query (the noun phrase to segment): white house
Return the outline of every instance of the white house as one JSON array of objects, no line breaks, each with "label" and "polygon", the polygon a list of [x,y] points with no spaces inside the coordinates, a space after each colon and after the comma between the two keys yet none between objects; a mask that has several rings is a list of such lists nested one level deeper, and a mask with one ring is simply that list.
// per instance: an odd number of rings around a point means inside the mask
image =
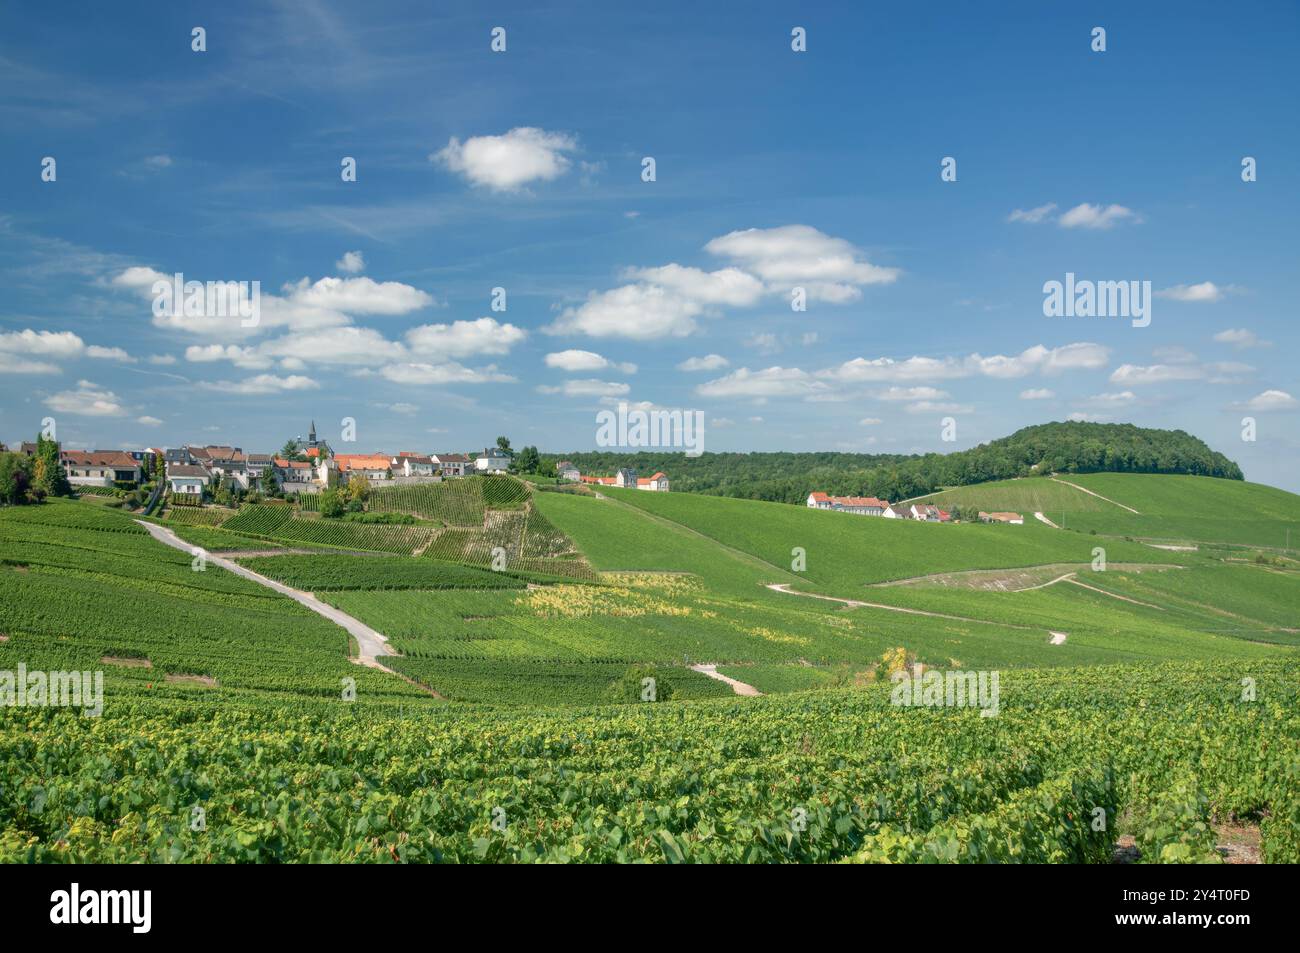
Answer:
[{"label": "white house", "polygon": [[636,483],[637,489],[650,491],[665,492],[669,492],[669,481],[665,474],[660,471],[648,478],[637,478]]},{"label": "white house", "polygon": [[884,511],[882,515],[887,518],[898,519],[912,519],[913,517],[909,506],[901,503],[895,503],[889,505]]},{"label": "white house", "polygon": [[167,466],[167,480],[171,493],[178,495],[201,497],[204,491],[211,482],[212,477],[209,471],[205,468],[196,464],[175,464]]},{"label": "white house", "polygon": [[112,486],[117,482],[139,483],[141,476],[140,463],[129,453],[122,451],[61,451],[60,458],[70,485]]},{"label": "white house", "polygon": [[615,476],[615,485],[620,487],[631,488],[636,488],[638,483],[636,471],[629,468],[623,468],[618,470]]},{"label": "white house", "polygon": [[340,478],[346,482],[355,479],[365,479],[372,483],[388,480],[392,474],[392,465],[388,456],[373,454],[340,454],[335,457],[339,471]]},{"label": "white house", "polygon": [[562,479],[574,482],[579,482],[581,477],[580,469],[570,461],[562,461],[556,464],[558,476]]},{"label": "white house", "polygon": [[444,477],[462,477],[474,464],[466,455],[457,453],[444,453],[432,455],[431,459]]},{"label": "white house", "polygon": [[425,476],[434,476],[441,472],[432,457],[408,452],[400,452],[397,457],[392,458],[391,465],[394,472],[406,477]]},{"label": "white house", "polygon": [[860,515],[868,515],[879,516],[886,515],[889,504],[885,501],[872,497],[834,497],[818,490],[809,495],[806,505],[811,508],[828,509]]},{"label": "white house", "polygon": [[487,448],[476,457],[475,464],[475,470],[480,473],[504,473],[508,471],[511,461],[510,457],[496,448]]}]

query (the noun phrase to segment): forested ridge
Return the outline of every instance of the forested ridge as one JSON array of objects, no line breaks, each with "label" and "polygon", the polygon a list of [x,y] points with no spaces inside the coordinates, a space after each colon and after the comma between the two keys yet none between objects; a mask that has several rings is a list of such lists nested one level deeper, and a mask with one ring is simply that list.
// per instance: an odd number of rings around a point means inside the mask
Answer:
[{"label": "forested ridge", "polygon": [[631,467],[644,477],[662,469],[670,478],[672,490],[801,504],[814,489],[837,495],[871,495],[893,501],[925,494],[942,488],[1016,477],[1057,473],[1118,472],[1190,474],[1241,480],[1244,474],[1236,463],[1185,431],[1142,428],[1129,424],[1056,422],[1026,427],[1013,434],[970,449],[946,454],[905,455],[811,452],[706,453],[692,459],[680,451],[623,453],[606,451],[543,455],[546,462],[571,461],[585,474],[611,475],[621,467]]}]

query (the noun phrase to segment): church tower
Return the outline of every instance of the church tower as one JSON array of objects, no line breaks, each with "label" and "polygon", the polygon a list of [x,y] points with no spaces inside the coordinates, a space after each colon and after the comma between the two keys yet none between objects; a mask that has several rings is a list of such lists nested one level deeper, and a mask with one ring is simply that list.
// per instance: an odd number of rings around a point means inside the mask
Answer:
[{"label": "church tower", "polygon": [[307,446],[310,448],[314,448],[318,446],[317,436],[314,423],[314,419],[311,424],[308,436],[308,442]]}]

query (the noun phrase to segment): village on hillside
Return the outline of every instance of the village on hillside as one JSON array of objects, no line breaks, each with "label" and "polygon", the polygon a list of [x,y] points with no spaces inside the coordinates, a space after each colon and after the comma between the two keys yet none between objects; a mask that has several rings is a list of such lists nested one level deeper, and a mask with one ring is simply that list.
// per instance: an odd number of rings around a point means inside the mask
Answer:
[{"label": "village on hillside", "polygon": [[[187,444],[177,447],[153,447],[142,450],[69,450],[52,443],[68,485],[78,491],[132,493],[152,485],[175,502],[203,503],[218,499],[225,503],[248,494],[290,497],[317,493],[362,481],[370,485],[398,486],[431,483],[470,476],[515,473],[534,474],[540,470],[535,447],[516,453],[502,437],[496,446],[469,453],[454,452],[338,453],[318,438],[313,420],[306,439],[290,438],[278,454],[248,453],[236,446]],[[555,466],[555,481],[668,492],[670,483],[663,471],[641,479],[633,469],[621,469],[611,476],[584,475],[568,460]],[[37,458],[41,444],[24,441],[15,452],[27,458]]]}]

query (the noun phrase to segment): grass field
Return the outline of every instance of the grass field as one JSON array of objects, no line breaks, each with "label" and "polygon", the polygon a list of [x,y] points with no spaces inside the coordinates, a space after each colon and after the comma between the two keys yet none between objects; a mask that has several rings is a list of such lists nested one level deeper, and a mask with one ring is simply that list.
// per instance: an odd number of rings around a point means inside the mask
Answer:
[{"label": "grass field", "polygon": [[[243,559],[251,569],[311,592],[383,632],[398,655],[380,657],[397,675],[351,664],[344,630],[275,593],[155,542],[124,512],[73,501],[0,510],[0,668],[104,670],[106,711],[97,719],[48,708],[0,708],[0,860],[384,860],[1109,861],[1116,834],[1131,833],[1147,861],[1215,860],[1213,821],[1258,825],[1265,860],[1300,861],[1300,721],[1295,714],[1300,570],[1217,548],[1184,553],[1044,526],[923,525],[721,498],[601,490],[607,497],[541,492],[517,499],[514,482],[494,484],[477,526],[339,524],[286,506],[248,507],[213,523],[163,520],[185,539],[211,548],[311,550]],[[909,664],[1002,673],[1000,714],[988,719],[969,708],[891,706],[889,673]],[[1155,526],[1177,525],[1157,511],[1186,504],[1203,483],[1132,493]],[[423,555],[374,552],[373,533],[432,533]],[[342,531],[366,556],[295,538],[297,523]],[[701,662],[772,697],[735,698],[730,687],[688,667]],[[1101,837],[1070,821],[1102,806],[1116,824]],[[200,837],[185,825],[190,804],[206,808],[209,831]],[[803,836],[786,836],[796,808],[811,817]],[[1091,497],[1083,513],[1109,519],[1113,505]],[[508,555],[505,571],[487,568],[495,545]],[[644,704],[646,678],[669,700]],[[498,807],[512,819],[504,831],[490,826]],[[1107,569],[1093,569],[1095,547],[1106,549]],[[535,565],[582,574],[534,573]]]},{"label": "grass field", "polygon": [[[925,498],[936,504],[1023,512],[1027,520],[1038,510],[1064,528],[1113,536],[1128,536],[1171,543],[1215,543],[1285,549],[1289,536],[1292,548],[1300,548],[1300,497],[1272,487],[1238,481],[1192,476],[1115,473],[1090,473],[1012,480],[955,488]],[[1078,490],[1079,486],[1105,499]]]}]

